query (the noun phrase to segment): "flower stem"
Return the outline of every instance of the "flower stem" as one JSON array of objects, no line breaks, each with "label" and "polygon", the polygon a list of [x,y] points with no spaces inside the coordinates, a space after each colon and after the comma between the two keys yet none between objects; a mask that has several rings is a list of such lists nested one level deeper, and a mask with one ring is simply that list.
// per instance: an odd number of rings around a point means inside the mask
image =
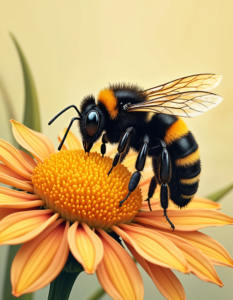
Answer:
[{"label": "flower stem", "polygon": [[50,288],[48,298],[48,300],[68,300],[74,283],[77,277],[81,272],[67,273],[69,272],[62,271],[58,276],[52,283],[51,281]]},{"label": "flower stem", "polygon": [[100,287],[100,288],[96,291],[88,298],[85,300],[97,300],[101,298],[105,293],[105,290],[104,292],[103,288]]}]

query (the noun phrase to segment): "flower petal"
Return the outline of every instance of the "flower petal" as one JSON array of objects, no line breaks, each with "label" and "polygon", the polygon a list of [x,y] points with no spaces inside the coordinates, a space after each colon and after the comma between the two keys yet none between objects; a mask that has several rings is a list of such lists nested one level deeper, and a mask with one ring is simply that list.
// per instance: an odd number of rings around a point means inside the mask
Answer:
[{"label": "flower petal", "polygon": [[185,240],[181,238],[170,233],[165,232],[161,231],[162,236],[163,235],[173,242],[180,250],[183,254],[187,261],[189,265],[190,271],[202,280],[208,282],[212,282],[220,286],[224,286],[219,278],[215,269],[208,258],[198,249]]},{"label": "flower petal", "polygon": [[15,172],[10,168],[7,166],[3,164],[0,164],[0,174],[6,175],[25,182],[32,184],[31,181],[26,178]]},{"label": "flower petal", "polygon": [[134,257],[137,261],[149,275],[157,287],[160,292],[166,299],[171,300],[184,300],[186,299],[185,292],[182,285],[178,279],[175,275],[170,269],[161,267],[157,265],[151,263],[145,260],[136,252],[134,248],[127,243],[126,244],[126,245]]},{"label": "flower petal", "polygon": [[30,129],[22,124],[14,120],[11,120],[12,126],[13,134],[18,143],[24,148],[28,150],[36,159],[38,162],[42,162],[45,158],[49,158],[50,154],[55,153],[55,151],[51,141],[44,135],[35,131]]},{"label": "flower petal", "polygon": [[106,292],[115,300],[142,300],[144,295],[144,289],[142,280],[139,272],[136,265],[124,248],[120,246],[117,242],[101,229],[97,229],[100,238],[103,244],[104,250],[104,256],[97,269],[96,273],[100,283]]},{"label": "flower petal", "polygon": [[96,270],[97,266],[103,258],[103,246],[101,241],[97,235],[84,223],[75,222],[69,229],[68,234],[68,241],[72,254],[83,267],[87,274],[93,274]]},{"label": "flower petal", "polygon": [[[221,204],[205,198],[199,197],[194,197],[192,200],[185,209],[211,209],[216,210],[221,209]],[[169,209],[175,209],[180,210],[180,208],[178,207],[170,201],[169,205]]]},{"label": "flower petal", "polygon": [[216,265],[223,266],[228,266],[233,267],[233,260],[225,248],[219,243],[212,238],[202,233],[197,231],[191,232],[186,232],[174,231],[173,235],[174,234],[186,240],[197,248],[206,256],[210,259],[211,263]]},{"label": "flower petal", "polygon": [[157,264],[163,267],[176,269],[184,273],[189,273],[188,265],[183,255],[180,251],[171,241],[166,238],[164,238],[161,234],[154,230],[153,232],[149,229],[141,227],[138,227],[120,224],[118,227],[112,225],[111,229],[117,233],[124,241],[128,243],[145,259],[154,264]]},{"label": "flower petal", "polygon": [[13,190],[8,188],[2,187],[0,187],[0,194],[8,195],[14,197],[21,198],[29,200],[36,200],[40,199],[39,196],[35,195],[27,194],[26,192]]},{"label": "flower petal", "polygon": [[37,207],[45,205],[44,201],[40,200],[40,199],[32,201],[31,201],[27,199],[20,198],[8,195],[5,195],[0,193],[0,208],[20,208],[20,209],[33,207]]},{"label": "flower petal", "polygon": [[47,227],[56,221],[60,214],[53,214],[53,210],[47,209],[45,210],[41,210],[21,212],[16,213],[8,216],[3,219],[0,224],[0,245],[6,244],[11,245],[16,244],[20,244],[30,240],[39,234]]},{"label": "flower petal", "polygon": [[18,150],[21,155],[27,163],[31,168],[33,171],[34,169],[37,165],[37,163],[30,155],[25,152],[21,150]]},{"label": "flower petal", "polygon": [[62,270],[68,257],[69,249],[67,239],[67,234],[69,227],[69,222],[64,223],[64,219],[59,219],[47,228],[36,238],[24,244],[20,249],[16,255],[13,262],[11,272],[12,292],[14,296],[19,296],[26,293],[30,293],[42,288],[48,284],[56,278]]},{"label": "flower petal", "polygon": [[[221,204],[205,198],[199,197],[194,197],[192,200],[185,209],[211,209],[216,210],[221,209]],[[160,189],[157,189],[153,197],[150,202],[152,210],[152,211],[157,210],[162,210],[160,202],[160,197],[159,192],[160,194]],[[180,212],[180,208],[174,204],[172,203],[174,202],[170,201],[168,211],[171,209],[174,210],[179,210]],[[145,200],[140,208],[143,210],[149,211],[149,207],[147,202]],[[148,187],[147,185],[147,189],[148,191]]]},{"label": "flower petal", "polygon": [[[0,221],[2,220],[9,215],[23,211],[21,210],[23,209],[8,208],[1,208],[0,211]],[[24,210],[25,212],[25,209]]]},{"label": "flower petal", "polygon": [[6,166],[2,164],[0,164],[0,182],[17,188],[22,189],[31,193],[34,193],[34,189],[32,185],[24,178],[20,175],[16,173],[10,169]]},{"label": "flower petal", "polygon": [[[222,213],[213,210],[203,209],[189,209],[185,210],[180,210],[182,211],[174,210],[169,210],[168,215],[169,218],[175,226],[175,230],[182,231],[193,231],[212,226],[222,226],[226,225],[233,224],[233,218],[230,217]],[[157,227],[166,229],[170,229],[170,226],[165,217],[163,217],[163,210],[158,210],[149,212],[145,211],[139,211],[133,221],[134,222],[138,223],[151,225]]]},{"label": "flower petal", "polygon": [[2,162],[15,172],[28,179],[31,180],[31,175],[33,171],[33,170],[24,159],[17,149],[10,144],[2,140],[0,140],[0,161]]},{"label": "flower petal", "polygon": [[[69,132],[63,145],[62,148],[63,149],[71,150],[82,149],[81,143],[80,142],[76,136],[70,131]],[[68,128],[65,128],[59,133],[58,138],[59,142],[61,142],[64,136],[67,129]]]}]

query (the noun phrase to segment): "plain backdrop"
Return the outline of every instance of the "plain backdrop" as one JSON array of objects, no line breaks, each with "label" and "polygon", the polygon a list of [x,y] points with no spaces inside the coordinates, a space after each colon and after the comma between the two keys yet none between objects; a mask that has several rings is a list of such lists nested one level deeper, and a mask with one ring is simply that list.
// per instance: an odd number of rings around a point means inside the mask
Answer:
[{"label": "plain backdrop", "polygon": [[[91,93],[95,95],[109,83],[126,82],[136,83],[145,88],[149,88],[183,76],[211,72],[224,75],[221,85],[212,92],[222,95],[224,100],[218,107],[205,114],[193,119],[185,119],[200,146],[203,170],[198,195],[204,196],[227,185],[233,181],[233,29],[233,1],[227,0],[218,1],[204,0],[157,0],[153,1],[91,0],[87,1],[73,0],[64,1],[60,0],[0,0],[0,138],[12,142],[11,130],[6,112],[6,105],[10,103],[12,107],[11,117],[15,117],[19,121],[23,121],[24,91],[21,67],[15,48],[9,36],[9,32],[13,33],[22,47],[33,73],[38,93],[43,132],[58,146],[57,136],[59,131],[64,128],[75,115],[75,111],[70,111],[61,117],[50,128],[47,124],[52,117],[66,106],[72,104],[78,105],[84,96]],[[201,299],[231,299],[233,292],[233,269],[216,267],[219,275],[225,286],[221,288],[202,281],[192,275],[178,275],[185,288],[188,300]],[[83,273],[75,284],[70,299],[85,300],[99,285],[95,275],[89,277]],[[219,228],[210,228],[203,231],[219,241],[233,255],[233,230],[231,226]],[[140,269],[145,285],[145,300],[163,299],[149,277]],[[233,193],[231,192],[221,201],[223,212],[233,216]],[[1,246],[0,251],[0,290],[2,287],[7,250],[7,246]],[[35,300],[46,299],[48,292],[48,287],[36,293]],[[106,300],[111,298],[107,295],[102,298]],[[74,125],[73,132],[77,131]]]}]

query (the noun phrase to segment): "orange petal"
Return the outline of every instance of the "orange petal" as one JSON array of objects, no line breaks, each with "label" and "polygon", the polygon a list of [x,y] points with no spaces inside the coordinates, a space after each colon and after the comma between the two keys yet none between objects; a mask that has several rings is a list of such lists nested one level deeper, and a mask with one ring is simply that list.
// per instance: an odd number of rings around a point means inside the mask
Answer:
[{"label": "orange petal", "polygon": [[[180,210],[182,211],[174,210],[168,210],[168,216],[171,221],[175,226],[175,230],[182,231],[193,231],[212,226],[222,226],[226,225],[233,224],[233,218],[230,217],[222,213],[213,210],[203,209],[189,209],[185,210]],[[138,223],[151,225],[157,227],[166,229],[170,229],[170,226],[165,217],[163,217],[163,210],[159,210],[150,212],[144,211],[139,211],[133,221],[134,222]]]},{"label": "orange petal", "polygon": [[30,155],[25,152],[21,150],[18,150],[21,155],[27,163],[31,168],[33,171],[35,167],[36,167],[37,163]]},{"label": "orange petal", "polygon": [[[221,204],[204,198],[199,197],[195,197],[188,205],[185,209],[211,209],[216,210],[221,209]],[[160,202],[160,189],[157,189],[153,197],[150,202],[152,210],[152,211],[157,210],[162,210]],[[170,201],[168,210],[172,209],[173,210],[179,210],[180,212],[180,208],[174,204],[172,203],[174,202]],[[149,211],[149,207],[147,202],[145,201],[144,201],[141,207],[142,210],[146,210]],[[147,188],[147,193],[148,191],[148,186]]]},{"label": "orange petal", "polygon": [[6,165],[17,173],[21,175],[26,178],[31,179],[31,174],[33,173],[33,169],[25,160],[19,151],[13,146],[5,141],[1,140],[0,141],[0,161],[1,161]]},{"label": "orange petal", "polygon": [[30,184],[31,182],[26,181],[26,179],[21,176],[10,169],[6,166],[2,164],[0,164],[0,182],[17,188],[22,189],[31,193],[34,193],[34,189],[32,185]]},{"label": "orange petal", "polygon": [[0,208],[19,208],[23,209],[24,208],[37,207],[45,205],[44,201],[40,200],[40,199],[32,201],[25,199],[12,196],[6,195],[0,193]]},{"label": "orange petal", "polygon": [[68,257],[69,249],[67,239],[67,234],[69,227],[69,222],[63,223],[64,219],[59,219],[47,228],[39,235],[34,239],[24,244],[17,253],[12,264],[11,273],[12,291],[13,295],[17,297],[26,293],[30,293],[42,288],[47,285],[57,277],[62,270]]},{"label": "orange petal", "polygon": [[18,143],[24,148],[26,149],[35,157],[38,162],[42,162],[45,158],[49,158],[50,154],[55,153],[55,151],[51,141],[44,135],[35,131],[32,130],[20,123],[14,120],[11,120],[12,126],[13,134]]},{"label": "orange petal", "polygon": [[169,233],[162,231],[159,232],[175,244],[180,250],[182,252],[188,263],[190,271],[202,280],[208,282],[212,282],[220,286],[224,286],[218,276],[216,271],[209,259],[198,249],[192,245],[184,239],[174,235],[171,233]]},{"label": "orange petal", "polygon": [[138,227],[120,224],[118,227],[112,225],[111,229],[117,233],[124,241],[128,243],[145,259],[154,264],[157,264],[163,267],[176,269],[184,273],[189,273],[188,265],[183,255],[180,251],[171,241],[164,237],[156,231],[141,227]]},{"label": "orange petal", "polygon": [[0,164],[0,174],[6,175],[25,182],[32,184],[31,181],[15,172],[10,168],[7,166],[3,164]]},{"label": "orange petal", "polygon": [[20,244],[30,240],[39,234],[47,227],[56,221],[60,214],[53,214],[53,212],[50,208],[45,210],[41,210],[21,212],[15,213],[8,216],[3,219],[0,224],[0,245],[6,244],[11,245],[16,244]]},{"label": "orange petal", "polygon": [[[80,142],[76,136],[70,131],[69,132],[64,143],[62,147],[62,149],[73,150],[78,149],[82,149],[81,143]],[[67,129],[66,127],[65,129],[60,132],[58,136],[59,143],[60,142],[61,142],[64,136]]]},{"label": "orange petal", "polygon": [[[189,203],[185,209],[211,209],[216,210],[221,209],[221,204],[205,198],[199,197],[194,197],[190,203]],[[178,207],[170,201],[169,205],[169,209],[175,209],[180,210],[180,208]]]},{"label": "orange petal", "polygon": [[171,300],[184,300],[186,299],[185,292],[182,285],[178,279],[170,269],[161,267],[157,265],[151,263],[145,260],[136,252],[134,248],[127,243],[126,244],[126,245],[134,257],[137,261],[149,275],[157,287],[160,292],[166,299]]},{"label": "orange petal", "polygon": [[142,280],[139,272],[136,265],[125,249],[121,246],[112,238],[105,232],[101,229],[97,229],[100,238],[103,244],[104,250],[104,256],[97,269],[96,273],[100,283],[106,292],[115,300],[142,300],[144,295],[144,289]]},{"label": "orange petal", "polygon": [[[9,215],[23,211],[22,210],[22,209],[8,208],[1,208],[0,211],[0,221],[2,220]],[[25,209],[23,209],[24,210],[25,212]]]},{"label": "orange petal", "polygon": [[0,187],[0,194],[8,195],[14,197],[21,198],[29,200],[38,200],[40,199],[39,196],[35,195],[27,194],[26,192],[18,191],[3,187]]},{"label": "orange petal", "polygon": [[186,240],[197,248],[206,256],[210,259],[211,263],[216,265],[223,266],[228,266],[233,267],[233,260],[230,256],[226,249],[219,243],[212,238],[202,233],[197,231],[191,232],[186,232],[174,231],[173,235],[174,234]]},{"label": "orange petal", "polygon": [[32,175],[26,171],[18,161],[10,154],[4,149],[2,148],[0,148],[0,161],[10,168],[12,170],[18,174],[30,180]]},{"label": "orange petal", "polygon": [[103,246],[101,241],[97,235],[84,223],[75,222],[69,229],[68,234],[68,241],[72,254],[83,267],[87,274],[93,274],[103,257]]}]

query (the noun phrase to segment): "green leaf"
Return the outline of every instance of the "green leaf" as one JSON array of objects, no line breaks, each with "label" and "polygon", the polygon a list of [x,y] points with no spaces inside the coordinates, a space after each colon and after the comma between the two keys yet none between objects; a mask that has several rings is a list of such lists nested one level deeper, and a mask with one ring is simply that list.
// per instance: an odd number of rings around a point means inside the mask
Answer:
[{"label": "green leaf", "polygon": [[33,78],[27,61],[19,44],[16,39],[12,33],[10,33],[10,34],[15,45],[19,56],[23,72],[24,81],[25,93],[25,100],[24,119],[23,124],[32,129],[36,131],[41,132],[40,112],[39,110],[38,99],[36,90]]},{"label": "green leaf", "polygon": [[224,188],[218,191],[213,193],[213,194],[207,196],[206,198],[211,200],[217,202],[223,197],[232,189],[233,189],[233,183]]},{"label": "green leaf", "polygon": [[[16,119],[15,112],[14,108],[13,108],[11,99],[6,87],[1,77],[0,79],[0,90],[2,94],[2,98],[6,109],[6,115],[8,120],[12,119]],[[12,127],[10,122],[8,122],[8,124],[10,131],[11,141],[12,145],[18,148],[18,144],[14,138],[13,134],[12,133],[11,127]]]},{"label": "green leaf", "polygon": [[91,296],[86,299],[87,300],[96,300],[100,299],[104,294],[105,296],[105,292],[101,286],[99,289],[94,292]]}]

